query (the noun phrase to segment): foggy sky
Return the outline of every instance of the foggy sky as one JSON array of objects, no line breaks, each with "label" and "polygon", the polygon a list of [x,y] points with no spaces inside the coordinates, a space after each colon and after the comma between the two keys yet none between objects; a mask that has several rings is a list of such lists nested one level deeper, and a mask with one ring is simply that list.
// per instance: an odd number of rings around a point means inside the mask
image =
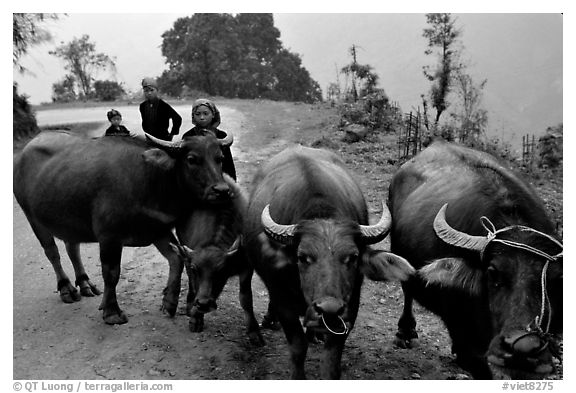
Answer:
[{"label": "foggy sky", "polygon": [[[470,72],[477,80],[488,79],[484,96],[485,107],[489,110],[492,128],[513,129],[519,133],[539,131],[562,121],[562,96],[563,86],[562,63],[562,39],[563,17],[558,14],[453,14],[457,19],[456,25],[462,28],[462,41],[465,57],[471,65]],[[427,43],[421,34],[427,23],[424,14],[415,14],[274,14],[275,25],[281,32],[281,40],[285,48],[300,55],[304,66],[325,92],[329,83],[339,81],[342,86],[346,83],[345,76],[336,72],[350,62],[349,48],[353,44],[358,46],[358,62],[372,66],[379,77],[379,84],[393,101],[397,101],[405,112],[414,109],[421,104],[420,95],[429,91],[429,85],[422,73],[422,65],[434,63],[434,59],[423,55]],[[47,53],[61,43],[86,34],[96,43],[96,50],[115,58],[117,66],[117,75],[98,75],[97,79],[115,79],[130,90],[139,91],[139,81],[145,76],[159,76],[166,67],[160,48],[162,33],[170,29],[176,19],[190,14],[70,14],[46,25],[54,36],[54,41],[33,48],[22,63],[34,73],[22,76],[14,72],[14,80],[18,82],[20,91],[30,96],[31,104],[51,101],[51,85],[65,76],[62,61]]]}]

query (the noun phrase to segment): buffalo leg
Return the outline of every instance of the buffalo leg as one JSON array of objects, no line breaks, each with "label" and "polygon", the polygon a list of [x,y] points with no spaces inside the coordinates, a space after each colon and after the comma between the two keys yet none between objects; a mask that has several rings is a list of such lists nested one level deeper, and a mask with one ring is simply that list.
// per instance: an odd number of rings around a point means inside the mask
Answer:
[{"label": "buffalo leg", "polygon": [[169,271],[168,280],[165,289],[163,290],[162,311],[166,312],[172,317],[176,314],[181,287],[181,280],[184,264],[181,257],[171,248],[169,238],[167,237],[154,243],[159,252],[168,260],[169,266]]},{"label": "buffalo leg", "polygon": [[[448,308],[444,310],[441,316],[445,323],[452,340],[452,351],[456,356],[456,362],[465,370],[471,373],[474,379],[492,379],[493,377],[485,355],[489,345],[491,334],[490,320],[487,312],[483,312],[484,307],[477,300],[461,301],[447,299],[443,302]],[[457,314],[453,310],[458,310]]]},{"label": "buffalo leg", "polygon": [[196,273],[190,264],[185,265],[188,278],[188,289],[186,311],[187,316],[191,316],[193,312],[195,298],[198,291],[198,286]]},{"label": "buffalo leg", "polygon": [[242,309],[243,308],[245,315],[248,336],[252,345],[259,346],[263,346],[265,343],[260,331],[258,323],[254,315],[253,306],[253,297],[251,284],[253,275],[253,269],[249,269],[239,274],[239,298]]},{"label": "buffalo leg", "polygon": [[56,275],[57,283],[57,289],[60,295],[61,300],[66,303],[72,303],[80,300],[81,298],[76,288],[71,283],[61,264],[61,260],[59,252],[53,236],[41,226],[37,224],[27,215],[28,219],[35,234],[44,250],[45,254],[52,266]]},{"label": "buffalo leg", "polygon": [[[305,334],[297,314],[288,311],[283,307],[283,312],[278,315],[279,320],[281,324],[288,342],[290,355],[290,360],[292,368],[291,379],[306,379],[304,367],[308,346],[308,342]],[[289,307],[287,304],[285,307]]]},{"label": "buffalo leg", "polygon": [[414,300],[411,289],[409,287],[408,283],[402,282],[402,288],[404,296],[404,304],[402,314],[398,323],[398,330],[394,342],[397,347],[404,348],[411,348],[415,346],[417,342],[418,335],[416,331],[416,321],[413,312],[413,300]]},{"label": "buffalo leg", "polygon": [[281,328],[280,324],[279,324],[277,315],[273,305],[272,302],[269,302],[267,311],[263,318],[261,325],[262,329],[278,330]]},{"label": "buffalo leg", "polygon": [[323,361],[321,364],[320,373],[321,378],[326,379],[340,379],[341,373],[341,359],[347,335],[340,335],[326,334],[323,355]]},{"label": "buffalo leg", "polygon": [[89,297],[97,296],[101,294],[101,291],[93,284],[91,282],[85,270],[81,259],[80,252],[80,245],[76,243],[65,242],[66,250],[75,270],[76,282],[75,281],[76,286],[80,287],[80,292],[82,296]]},{"label": "buffalo leg", "polygon": [[115,242],[100,242],[100,255],[104,285],[104,292],[102,302],[100,307],[103,311],[103,318],[106,324],[121,324],[126,323],[128,319],[125,314],[120,308],[117,301],[116,292],[116,287],[119,281],[120,275],[121,265],[122,245]]}]

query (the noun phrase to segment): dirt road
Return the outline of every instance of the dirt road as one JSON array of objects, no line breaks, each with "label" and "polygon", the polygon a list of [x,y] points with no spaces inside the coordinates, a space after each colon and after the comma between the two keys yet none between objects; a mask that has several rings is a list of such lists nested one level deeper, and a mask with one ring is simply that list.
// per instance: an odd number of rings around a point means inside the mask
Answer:
[{"label": "dirt road", "polygon": [[[167,263],[154,247],[124,249],[120,282],[117,289],[120,305],[129,317],[129,323],[118,326],[105,325],[98,310],[101,297],[85,298],[74,304],[62,304],[57,293],[54,273],[19,206],[14,201],[13,212],[14,285],[13,296],[13,379],[140,379],[183,380],[206,379],[285,379],[289,377],[287,348],[282,331],[263,332],[267,345],[261,348],[251,347],[244,333],[243,314],[238,301],[238,279],[231,278],[220,299],[218,310],[206,316],[204,333],[191,333],[188,329],[188,318],[184,315],[185,289],[181,295],[179,312],[173,319],[161,314],[160,306],[168,269]],[[385,284],[366,281],[363,291],[360,311],[355,327],[348,340],[342,361],[342,379],[469,379],[468,375],[454,364],[446,331],[438,319],[417,305],[416,310],[421,340],[420,348],[410,350],[397,349],[391,344],[403,301],[399,284]],[[328,134],[335,120],[331,108],[282,103],[230,101],[222,104],[223,129],[233,130],[236,137],[233,149],[240,185],[248,190],[251,177],[260,163],[292,143],[309,144]],[[348,159],[365,188],[372,215],[378,215],[380,200],[386,197],[387,182],[392,174],[363,167]],[[83,245],[82,253],[87,271],[93,282],[103,289],[97,245]],[[258,320],[264,314],[267,304],[267,292],[256,276],[253,281],[255,310]],[[319,346],[310,345],[306,367],[309,378],[317,378],[319,373]],[[71,265],[60,242],[64,269],[72,276]],[[386,239],[378,248],[388,247]]]}]

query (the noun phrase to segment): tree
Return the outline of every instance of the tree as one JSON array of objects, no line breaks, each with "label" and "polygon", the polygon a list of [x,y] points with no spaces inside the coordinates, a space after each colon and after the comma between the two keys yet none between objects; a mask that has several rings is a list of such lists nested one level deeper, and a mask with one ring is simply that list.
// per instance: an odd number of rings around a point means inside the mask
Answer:
[{"label": "tree", "polygon": [[437,128],[440,117],[447,108],[449,104],[447,98],[449,94],[454,73],[460,66],[458,62],[459,52],[456,48],[457,40],[461,33],[455,26],[455,22],[449,13],[432,13],[426,15],[427,22],[430,27],[424,29],[423,36],[428,39],[428,48],[425,52],[426,56],[436,53],[439,61],[435,69],[431,71],[430,66],[424,66],[423,71],[424,75],[432,84],[430,92],[431,106],[436,109],[436,114],[434,126]]},{"label": "tree", "polygon": [[235,29],[234,17],[227,14],[202,14],[198,13],[191,17],[179,18],[172,29],[162,34],[162,53],[166,58],[172,75],[166,79],[170,80],[177,76],[181,83],[213,95],[231,95],[230,90],[235,91],[234,87],[226,83],[230,78],[235,66],[242,57],[242,46]]},{"label": "tree", "polygon": [[352,57],[352,62],[345,66],[341,70],[346,76],[350,77],[351,87],[348,93],[352,98],[355,103],[359,96],[364,96],[373,93],[376,88],[378,80],[378,75],[372,72],[372,66],[360,64],[357,61],[357,48],[355,44],[350,49],[350,53]]},{"label": "tree", "polygon": [[70,102],[76,100],[77,96],[75,88],[75,81],[74,77],[70,75],[66,75],[61,81],[57,82],[52,85],[52,102]]},{"label": "tree", "polygon": [[279,53],[274,58],[272,63],[275,75],[275,81],[271,88],[271,94],[270,98],[277,99],[285,99],[291,101],[302,101],[311,103],[317,101],[321,101],[322,94],[318,83],[312,80],[309,75],[308,71],[301,66],[301,60],[299,56],[290,52],[286,49],[281,49]]},{"label": "tree", "polygon": [[24,55],[28,53],[29,48],[34,45],[51,40],[52,36],[41,24],[47,20],[52,19],[58,19],[58,15],[54,14],[36,13],[13,13],[13,66],[18,68],[19,72],[26,72],[25,68],[20,64],[20,60]]},{"label": "tree", "polygon": [[165,57],[169,68],[161,77],[159,83],[161,88],[175,95],[180,95],[184,85],[188,91],[203,91],[210,95],[220,95],[228,97],[253,98],[262,97],[266,98],[308,101],[318,96],[319,88],[302,65],[299,57],[283,48],[279,39],[280,33],[274,25],[272,14],[195,14],[190,17],[180,18],[175,22],[172,29],[162,34],[162,53]]},{"label": "tree", "polygon": [[[59,18],[54,14],[41,14],[13,13],[13,66],[18,72],[23,73],[27,71],[20,63],[22,56],[28,53],[30,47],[51,39],[49,32],[39,25],[46,20]],[[13,82],[13,140],[30,137],[39,131],[35,115],[28,101],[28,97],[18,93],[18,85]]]},{"label": "tree", "polygon": [[328,85],[327,92],[327,98],[330,102],[334,103],[340,100],[341,91],[340,87],[338,83],[331,83]]},{"label": "tree", "polygon": [[113,60],[105,54],[96,52],[94,43],[90,41],[89,35],[84,35],[80,38],[75,38],[67,44],[63,43],[53,51],[48,53],[60,58],[65,62],[65,68],[74,78],[76,83],[79,87],[84,98],[90,97],[92,90],[92,83],[94,80],[94,75],[97,71],[109,68],[115,71],[115,64]]},{"label": "tree", "polygon": [[484,79],[479,83],[475,83],[472,77],[466,72],[463,66],[455,73],[453,90],[459,100],[459,111],[451,114],[458,124],[459,136],[459,140],[463,143],[477,141],[484,134],[488,119],[487,111],[481,107],[483,90],[488,80]]}]

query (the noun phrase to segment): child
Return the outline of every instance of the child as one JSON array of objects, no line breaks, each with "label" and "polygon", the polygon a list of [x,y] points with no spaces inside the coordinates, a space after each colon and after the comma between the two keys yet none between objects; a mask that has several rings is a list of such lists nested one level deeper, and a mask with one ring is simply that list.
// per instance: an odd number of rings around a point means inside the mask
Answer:
[{"label": "child", "polygon": [[[156,81],[152,78],[143,78],[142,83],[144,94],[146,100],[140,104],[139,108],[142,119],[142,127],[145,132],[157,138],[168,141],[172,141],[173,136],[178,135],[182,120],[181,116],[167,103],[158,97],[158,89]],[[168,133],[169,123],[170,118],[172,121],[172,128],[170,133]]]},{"label": "child", "polygon": [[[217,128],[221,121],[220,113],[213,102],[207,99],[199,99],[194,102],[192,109],[192,123],[196,126],[183,134],[182,139],[187,137],[203,135],[207,132],[211,132],[215,136],[220,139],[226,138],[227,133]],[[231,151],[229,146],[222,146],[222,151],[224,156],[223,167],[222,165],[223,172],[227,174],[236,181],[236,173]]]},{"label": "child", "polygon": [[121,125],[122,120],[122,116],[120,112],[114,109],[107,112],[107,118],[111,124],[109,128],[105,131],[105,136],[131,136],[130,132],[125,126]]}]

